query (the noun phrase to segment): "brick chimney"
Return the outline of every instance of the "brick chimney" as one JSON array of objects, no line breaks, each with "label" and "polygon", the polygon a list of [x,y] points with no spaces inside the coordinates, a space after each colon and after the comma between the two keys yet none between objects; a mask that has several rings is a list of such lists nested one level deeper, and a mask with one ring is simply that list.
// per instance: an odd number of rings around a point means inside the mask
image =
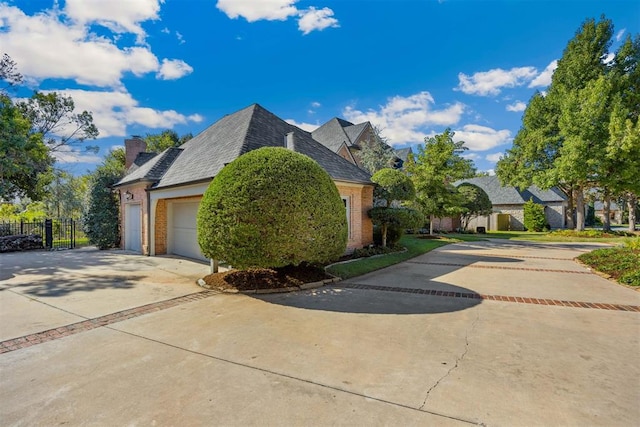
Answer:
[{"label": "brick chimney", "polygon": [[133,163],[139,154],[145,151],[147,147],[146,143],[140,136],[134,135],[129,139],[125,139],[125,169],[128,169]]}]

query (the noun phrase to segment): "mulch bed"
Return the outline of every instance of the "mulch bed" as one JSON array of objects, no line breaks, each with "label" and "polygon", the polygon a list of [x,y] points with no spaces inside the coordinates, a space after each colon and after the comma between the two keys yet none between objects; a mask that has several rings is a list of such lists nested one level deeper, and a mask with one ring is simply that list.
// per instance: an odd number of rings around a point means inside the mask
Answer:
[{"label": "mulch bed", "polygon": [[233,290],[244,291],[298,287],[306,283],[317,282],[331,278],[322,268],[305,265],[298,266],[290,266],[272,269],[260,268],[255,268],[244,270],[235,270],[207,275],[203,279],[208,287],[221,290]]}]

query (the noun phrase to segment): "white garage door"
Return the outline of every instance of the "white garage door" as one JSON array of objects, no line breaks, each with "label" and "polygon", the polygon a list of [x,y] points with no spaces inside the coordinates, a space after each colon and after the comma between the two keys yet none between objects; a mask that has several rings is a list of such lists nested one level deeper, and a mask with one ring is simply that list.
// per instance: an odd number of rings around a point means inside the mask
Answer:
[{"label": "white garage door", "polygon": [[197,241],[196,220],[199,202],[175,202],[171,204],[171,224],[169,238],[169,252],[173,254],[195,259],[207,260],[201,252]]},{"label": "white garage door", "polygon": [[137,252],[141,252],[141,208],[139,204],[127,204],[125,208],[125,219],[126,223],[125,228],[125,250],[128,250]]}]

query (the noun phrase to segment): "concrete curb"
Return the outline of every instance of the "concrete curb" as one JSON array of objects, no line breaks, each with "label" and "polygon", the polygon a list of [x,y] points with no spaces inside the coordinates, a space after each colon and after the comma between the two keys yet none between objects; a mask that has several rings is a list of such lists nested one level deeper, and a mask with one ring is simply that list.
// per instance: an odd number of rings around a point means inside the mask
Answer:
[{"label": "concrete curb", "polygon": [[234,288],[226,289],[221,289],[207,285],[205,281],[201,278],[196,281],[199,286],[205,289],[218,291],[223,293],[236,294],[263,294],[286,293],[304,290],[314,289],[322,287],[330,283],[338,282],[342,280],[340,277],[333,276],[332,278],[326,279],[321,281],[306,283],[299,286],[289,287],[284,288],[266,289],[244,290],[242,291]]}]

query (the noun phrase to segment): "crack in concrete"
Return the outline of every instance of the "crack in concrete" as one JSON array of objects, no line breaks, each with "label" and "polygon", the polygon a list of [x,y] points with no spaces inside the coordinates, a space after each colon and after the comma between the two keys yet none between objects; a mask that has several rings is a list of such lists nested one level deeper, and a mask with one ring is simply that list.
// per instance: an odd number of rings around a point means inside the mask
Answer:
[{"label": "crack in concrete", "polygon": [[[479,321],[479,311],[476,318],[469,329],[467,331],[465,335],[465,346],[464,350],[461,355],[457,357],[454,366],[452,367],[439,379],[428,389],[424,400],[422,404],[419,408],[420,410],[424,410],[431,393],[433,391],[439,386],[441,382],[451,374],[454,370],[458,368],[460,363],[466,355],[469,349],[469,334],[474,330],[476,326]],[[481,423],[480,425],[485,425]]]}]

